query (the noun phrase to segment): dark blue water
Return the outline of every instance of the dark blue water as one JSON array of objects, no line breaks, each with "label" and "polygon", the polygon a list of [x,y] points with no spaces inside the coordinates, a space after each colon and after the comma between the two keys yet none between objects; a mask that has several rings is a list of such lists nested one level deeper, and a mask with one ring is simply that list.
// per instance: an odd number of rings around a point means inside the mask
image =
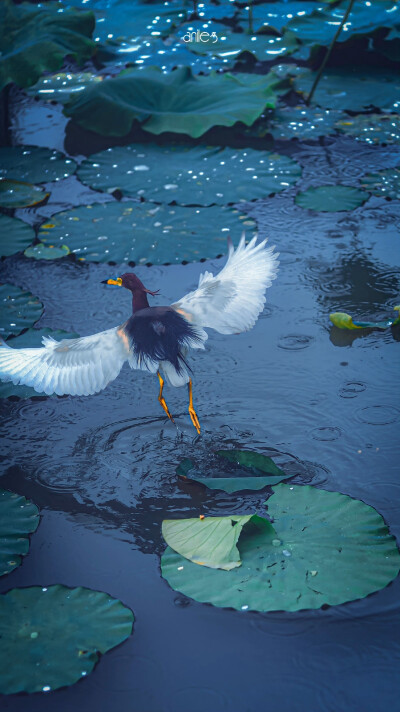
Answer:
[{"label": "dark blue water", "polygon": [[[375,198],[350,213],[310,213],[293,204],[294,188],[280,195],[248,204],[246,210],[258,221],[260,237],[269,236],[282,255],[279,276],[270,289],[265,310],[252,332],[228,338],[211,332],[205,353],[193,354],[195,404],[204,432],[197,442],[187,412],[186,389],[166,389],[167,402],[184,434],[181,441],[159,407],[157,378],[127,369],[103,392],[95,396],[2,401],[1,486],[28,496],[41,508],[42,519],[22,566],[0,581],[0,592],[17,586],[61,584],[104,590],[132,608],[136,618],[133,637],[103,657],[94,672],[79,684],[49,694],[4,696],[1,708],[10,712],[72,712],[256,712],[382,712],[399,710],[400,579],[378,593],[346,605],[311,612],[262,614],[219,609],[187,599],[169,588],[159,572],[159,555],[164,549],[159,526],[164,518],[209,514],[261,512],[266,493],[227,495],[177,481],[174,470],[181,459],[227,446],[253,448],[267,453],[278,450],[277,464],[291,463],[299,471],[295,481],[342,492],[372,504],[384,517],[394,535],[400,536],[399,405],[399,332],[345,332],[332,327],[327,316],[333,311],[346,311],[355,317],[381,320],[391,316],[393,306],[399,303],[399,202]],[[130,314],[130,296],[122,290],[105,290],[100,281],[119,272],[118,267],[66,261],[44,263],[16,256],[0,264],[0,279],[30,290],[46,306],[40,325],[88,334],[117,325]],[[367,146],[347,139],[325,139],[325,145],[292,143],[277,147],[302,163],[303,176],[298,188],[335,182],[354,185],[365,173],[398,164],[399,149]],[[135,271],[148,288],[161,290],[154,303],[168,304],[194,287],[203,269],[220,270],[223,259],[200,264],[139,268]],[[90,202],[90,193],[73,178],[59,184],[48,205],[37,212],[46,216],[70,203]],[[19,114],[18,142],[43,142],[41,105],[27,104]],[[56,123],[45,139],[50,147],[60,141],[60,126]],[[19,211],[28,222],[38,220],[34,211]]]}]

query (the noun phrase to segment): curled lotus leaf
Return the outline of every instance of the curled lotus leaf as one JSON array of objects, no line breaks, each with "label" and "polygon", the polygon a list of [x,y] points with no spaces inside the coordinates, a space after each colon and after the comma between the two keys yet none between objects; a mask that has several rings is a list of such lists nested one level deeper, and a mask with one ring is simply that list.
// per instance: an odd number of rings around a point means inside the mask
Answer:
[{"label": "curled lotus leaf", "polygon": [[28,553],[29,545],[29,534],[35,532],[39,523],[39,513],[36,506],[22,496],[6,490],[0,489],[0,576],[9,573],[19,566],[22,562],[22,557]]},{"label": "curled lotus leaf", "polygon": [[[395,539],[390,533],[381,515],[372,507],[359,500],[337,492],[330,492],[312,487],[279,484],[273,487],[273,495],[265,502],[273,524],[268,527],[251,526],[251,521],[243,528],[237,543],[241,565],[226,571],[204,565],[200,566],[168,546],[161,559],[162,574],[172,588],[198,601],[239,610],[272,611],[276,610],[295,611],[303,609],[317,609],[324,605],[336,605],[362,598],[387,586],[398,574],[400,566],[400,555]],[[202,539],[203,553],[210,555],[213,548],[219,546],[218,528],[215,528],[215,537],[211,537],[207,546]],[[197,559],[197,553],[193,545],[190,549],[191,559]],[[179,524],[183,535],[186,520],[180,520]],[[226,519],[232,529],[232,516]]]},{"label": "curled lotus leaf", "polygon": [[2,644],[0,654],[0,692],[4,694],[46,692],[76,683],[91,672],[102,654],[120,644],[131,635],[134,618],[132,611],[116,599],[105,593],[81,587],[71,588],[58,584],[46,587],[36,586],[25,588],[15,588],[0,596],[0,627],[2,631]]}]

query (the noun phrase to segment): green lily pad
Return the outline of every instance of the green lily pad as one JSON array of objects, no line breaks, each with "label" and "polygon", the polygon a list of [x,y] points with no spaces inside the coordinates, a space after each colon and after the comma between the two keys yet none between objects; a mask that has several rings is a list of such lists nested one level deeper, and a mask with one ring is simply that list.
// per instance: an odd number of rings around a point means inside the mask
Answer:
[{"label": "green lily pad", "polygon": [[[62,330],[53,330],[46,327],[41,329],[29,329],[19,336],[8,339],[7,344],[13,348],[40,348],[42,345],[42,337],[49,336],[57,340],[61,340],[65,338],[76,338],[80,335]],[[20,399],[25,399],[42,397],[57,397],[55,396],[46,396],[46,394],[40,394],[31,387],[23,385],[15,385],[11,382],[2,382],[0,379],[0,398],[16,397]]]},{"label": "green lily pad", "polygon": [[[292,486],[281,484],[273,487],[274,494],[267,500],[268,512],[273,521],[273,529],[243,528],[237,546],[242,564],[228,572],[197,565],[168,547],[161,559],[162,574],[172,588],[198,601],[207,602],[219,607],[229,607],[239,610],[255,610],[259,611],[317,609],[325,604],[336,605],[364,597],[387,586],[399,574],[400,556],[395,539],[389,532],[382,517],[376,510],[360,501],[339,493],[325,491],[309,486]],[[217,530],[208,542],[209,551],[220,543]],[[192,549],[191,555],[194,559],[197,553]]]},{"label": "green lily pad", "polygon": [[29,225],[21,220],[0,213],[0,257],[3,257],[12,255],[23,250],[32,243],[35,238],[35,233],[33,228]]},{"label": "green lily pad", "polygon": [[293,476],[293,474],[287,474],[276,465],[271,458],[260,453],[243,450],[219,450],[206,462],[199,466],[190,459],[186,459],[180,463],[176,471],[178,476],[200,483],[211,489],[222,490],[229,493],[245,490],[259,490],[278,483],[285,479]]},{"label": "green lily pad", "polygon": [[361,205],[368,199],[369,195],[365,191],[352,187],[341,185],[327,185],[314,188],[310,188],[303,192],[299,192],[295,198],[295,203],[303,208],[323,212],[336,212],[353,210]]},{"label": "green lily pad", "polygon": [[[288,32],[283,36],[260,34],[249,35],[245,33],[232,32],[225,27],[222,32],[218,32],[218,39],[216,43],[212,37],[197,42],[197,37],[194,33],[201,30],[201,26],[198,28],[195,22],[181,28],[180,36],[190,51],[201,54],[208,54],[231,60],[237,58],[245,52],[252,54],[258,61],[270,61],[278,57],[289,55],[298,49],[299,45],[294,34]],[[188,33],[191,33],[192,41],[186,41],[182,38],[188,37]]]},{"label": "green lily pad", "polygon": [[58,151],[40,147],[28,146],[0,147],[0,177],[7,178],[19,181],[25,181],[35,184],[60,180],[73,174],[76,169],[76,164],[73,160],[68,158]]},{"label": "green lily pad", "polygon": [[1,306],[0,323],[0,336],[6,338],[12,334],[17,335],[24,329],[32,326],[41,316],[43,312],[43,305],[38,298],[34,296],[29,292],[9,284],[0,284],[0,302]]},{"label": "green lily pad", "polygon": [[94,18],[93,13],[64,8],[55,3],[36,7],[29,3],[15,4],[10,0],[3,0],[0,4],[0,89],[12,82],[21,87],[29,87],[37,81],[44,71],[55,71],[61,67],[66,56],[70,56],[80,64],[91,57],[97,47],[91,38],[94,27]]},{"label": "green lily pad", "polygon": [[15,493],[0,489],[0,576],[9,573],[22,564],[22,556],[27,555],[29,548],[29,539],[28,535],[35,531],[39,523],[39,513],[37,508],[34,504],[23,497]]},{"label": "green lily pad", "polygon": [[236,546],[240,536],[245,527],[250,524],[252,530],[255,529],[269,538],[274,536],[275,532],[269,521],[256,515],[252,515],[221,517],[205,517],[200,514],[199,518],[176,520],[163,520],[162,525],[162,535],[169,546],[182,557],[198,565],[228,571],[242,565],[238,548]]},{"label": "green lily pad", "polygon": [[29,207],[42,203],[50,194],[49,192],[45,192],[44,188],[28,183],[12,180],[0,178],[0,207],[11,208],[11,209]]},{"label": "green lily pad", "polygon": [[[389,28],[400,23],[400,6],[392,0],[379,0],[379,2],[355,2],[337,41],[341,43],[346,42],[349,38],[360,35],[370,35],[378,29]],[[348,3],[344,2],[337,6],[324,9],[316,9],[311,14],[307,14],[291,19],[287,25],[288,29],[297,34],[302,43],[326,46],[330,44],[347,10]]]},{"label": "green lily pad", "polygon": [[219,207],[199,208],[159,205],[129,201],[111,202],[78,207],[52,216],[52,227],[42,226],[38,236],[46,243],[62,246],[65,240],[71,250],[79,257],[89,261],[122,263],[127,262],[160,264],[199,260],[203,258],[212,258],[226,251],[226,241],[229,234],[237,242],[243,229],[249,230],[249,236],[256,233],[256,226],[253,220],[235,210]]},{"label": "green lily pad", "polygon": [[250,149],[210,148],[203,146],[188,147],[176,146],[159,146],[152,144],[133,144],[129,146],[111,148],[93,155],[82,163],[78,171],[79,178],[94,189],[113,191],[118,188],[124,195],[137,196],[164,203],[175,201],[182,205],[198,205],[225,204],[256,199],[281,191],[297,182],[301,174],[301,166],[291,158],[274,153]]},{"label": "green lily pad", "polygon": [[131,635],[134,618],[132,611],[116,599],[105,593],[81,587],[71,589],[60,584],[47,587],[36,586],[27,588],[16,588],[0,596],[0,625],[2,632],[2,645],[0,655],[0,692],[4,694],[47,692],[75,683],[90,673],[98,661],[100,656],[121,643]]},{"label": "green lily pad", "polygon": [[388,144],[400,144],[400,116],[393,114],[370,114],[364,115],[363,114],[356,116],[350,116],[340,120],[335,124],[336,129],[342,132],[372,145],[385,143]]},{"label": "green lily pad", "polygon": [[388,197],[392,199],[400,199],[400,168],[395,168],[391,169],[388,169],[366,175],[361,181],[362,187],[366,189],[374,195],[381,197]]},{"label": "green lily pad", "polygon": [[[108,39],[130,38],[144,36],[163,36],[169,34],[172,28],[177,26],[186,19],[186,9],[182,0],[170,0],[164,3],[145,3],[132,0],[90,0],[87,6],[94,11],[96,18],[96,27],[94,35],[96,42],[102,42]],[[82,0],[72,0],[69,4],[80,5]]]},{"label": "green lily pad", "polygon": [[[346,67],[346,69],[326,69],[323,74],[312,99],[312,103],[325,108],[344,110],[350,110],[355,112],[362,111],[371,106],[375,106],[387,112],[396,111],[400,105],[400,78],[398,73],[386,69],[358,68],[353,69]],[[294,88],[308,97],[317,73],[305,69],[302,74],[298,74],[294,81]]]},{"label": "green lily pad", "polygon": [[246,86],[233,75],[212,73],[208,76],[195,76],[189,67],[180,67],[167,75],[157,67],[140,70],[132,69],[109,81],[99,83],[70,98],[64,109],[65,114],[84,127],[104,136],[124,136],[130,132],[134,120],[140,120],[143,129],[157,135],[165,132],[184,133],[196,139],[215,126],[232,126],[239,121],[249,126],[259,117],[265,108],[275,106],[275,95],[269,86]]},{"label": "green lily pad", "polygon": [[63,72],[41,77],[35,84],[25,92],[32,96],[36,96],[44,100],[53,101],[64,102],[68,100],[71,94],[75,94],[82,91],[88,86],[104,81],[104,76],[90,72],[84,72],[68,73]]},{"label": "green lily pad", "polygon": [[239,8],[235,4],[235,0],[222,0],[218,5],[213,2],[197,2],[197,14],[203,22],[209,20],[213,20],[232,19],[239,12]]},{"label": "green lily pad", "polygon": [[[300,0],[290,1],[276,2],[253,5],[252,11],[253,25],[253,30],[257,32],[268,27],[272,28],[280,32],[285,27],[292,21],[292,18],[303,17],[311,14],[318,6],[314,0]],[[246,30],[249,25],[249,12],[247,8],[241,11],[240,20],[240,25]],[[299,39],[302,39],[301,34]]]},{"label": "green lily pad", "polygon": [[24,251],[24,255],[27,257],[36,259],[41,260],[41,259],[48,260],[58,259],[70,254],[70,250],[68,246],[63,244],[59,246],[50,245],[46,245],[43,243],[39,243],[35,245],[30,247],[29,247]]},{"label": "green lily pad", "polygon": [[342,112],[336,110],[324,109],[312,106],[298,105],[300,106],[283,106],[278,108],[273,114],[268,126],[267,132],[271,133],[276,140],[299,138],[301,140],[312,139],[316,140],[320,136],[324,136],[335,133],[335,122],[342,116]]}]

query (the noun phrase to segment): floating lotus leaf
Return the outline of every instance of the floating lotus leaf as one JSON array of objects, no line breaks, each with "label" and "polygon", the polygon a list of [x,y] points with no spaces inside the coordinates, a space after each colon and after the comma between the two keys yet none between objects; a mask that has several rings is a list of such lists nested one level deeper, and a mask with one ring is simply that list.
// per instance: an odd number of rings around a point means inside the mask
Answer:
[{"label": "floating lotus leaf", "polygon": [[29,245],[32,243],[35,237],[35,233],[32,227],[21,220],[0,213],[0,257],[10,256],[25,249]]},{"label": "floating lotus leaf", "polygon": [[350,116],[338,121],[335,126],[337,130],[370,144],[400,144],[400,116],[393,114],[362,114],[357,116]]},{"label": "floating lotus leaf", "polygon": [[32,326],[41,316],[43,312],[43,306],[39,299],[30,293],[10,284],[0,284],[0,302],[1,306],[0,321],[0,337],[5,338],[12,334],[17,335],[24,329]]},{"label": "floating lotus leaf", "polygon": [[72,589],[60,584],[47,587],[16,588],[0,596],[0,625],[2,632],[2,643],[0,655],[0,692],[4,694],[46,692],[77,682],[92,671],[100,656],[121,643],[131,635],[134,618],[132,611],[119,601],[105,593],[81,587]]},{"label": "floating lotus leaf", "polygon": [[48,246],[42,243],[35,244],[37,245],[29,247],[24,251],[24,255],[27,257],[36,259],[41,260],[41,259],[48,260],[58,259],[64,257],[70,253],[70,250],[67,245],[62,245],[58,247],[51,245]]},{"label": "floating lotus leaf", "polygon": [[275,103],[275,96],[271,88],[251,85],[247,87],[233,75],[212,73],[208,76],[195,76],[189,67],[180,67],[169,74],[164,74],[158,67],[139,70],[133,69],[121,76],[92,86],[77,95],[72,96],[65,106],[64,113],[86,128],[105,136],[124,136],[130,132],[134,120],[139,120],[145,130],[157,135],[165,132],[184,133],[196,139],[215,126],[231,126],[238,122],[250,125],[260,116],[266,106],[273,107]]},{"label": "floating lotus leaf", "polygon": [[[294,34],[288,33],[283,36],[261,34],[255,35],[233,32],[226,28],[218,32],[218,40],[216,43],[212,37],[206,40],[197,41],[197,36],[192,35],[197,31],[197,26],[194,22],[180,29],[180,36],[183,42],[190,32],[193,40],[185,42],[186,46],[193,52],[201,54],[207,54],[230,60],[235,59],[245,52],[248,52],[260,61],[270,61],[278,57],[288,55],[294,52],[299,46]],[[198,28],[200,33],[202,28]]]},{"label": "floating lotus leaf", "polygon": [[[75,338],[80,335],[60,330],[53,330],[47,327],[40,329],[29,329],[22,334],[14,338],[7,339],[7,344],[13,348],[39,348],[42,344],[42,337],[49,336],[57,340],[61,340],[65,338]],[[44,394],[40,394],[31,387],[23,385],[15,385],[11,382],[6,382],[0,381],[0,398],[16,397],[20,399],[36,398],[41,397],[49,397]]]},{"label": "floating lotus leaf", "polygon": [[[399,108],[400,84],[399,74],[385,70],[367,68],[367,70],[346,68],[345,70],[333,69],[325,70],[312,99],[312,103],[322,107],[341,110],[362,111],[371,106],[378,107],[386,112],[394,111]],[[303,74],[297,75],[294,82],[294,88],[306,96],[308,96],[317,73],[305,69]]]},{"label": "floating lotus leaf", "polygon": [[55,181],[57,181],[74,173],[76,168],[76,164],[73,160],[68,158],[58,151],[40,147],[28,146],[16,146],[14,147],[6,147],[0,148],[0,177],[21,181],[27,181],[34,184]]},{"label": "floating lotus leaf", "polygon": [[80,179],[94,189],[113,191],[118,188],[124,195],[137,196],[165,203],[175,201],[180,204],[203,205],[234,203],[263,197],[281,191],[297,182],[301,174],[300,165],[292,159],[275,153],[245,149],[170,146],[166,147],[149,144],[134,144],[129,146],[111,148],[93,155],[81,164],[78,173]]},{"label": "floating lotus leaf", "polygon": [[63,102],[67,101],[70,95],[82,91],[89,85],[98,83],[104,80],[104,76],[90,72],[84,72],[68,73],[63,72],[41,77],[38,82],[28,89],[26,93],[32,96],[36,96],[44,100]]},{"label": "floating lotus leaf", "polygon": [[43,202],[50,194],[41,187],[28,183],[0,178],[0,206],[13,209],[33,206]]},{"label": "floating lotus leaf", "polygon": [[[280,31],[290,23],[296,16],[303,17],[312,13],[318,6],[314,0],[299,0],[291,1],[268,3],[253,5],[252,14],[253,29],[256,33],[261,29],[267,27]],[[240,23],[243,28],[247,29],[249,25],[249,12],[247,8],[241,11]],[[299,39],[302,39],[301,34]]]},{"label": "floating lotus leaf", "polygon": [[275,111],[269,124],[266,132],[272,134],[276,140],[289,139],[297,138],[301,140],[313,139],[316,140],[320,136],[327,135],[335,133],[335,122],[343,115],[341,111],[318,108],[313,106],[309,107],[303,105],[297,106],[283,106]]},{"label": "floating lotus leaf", "polygon": [[329,314],[330,321],[339,328],[352,330],[356,329],[375,328],[385,330],[400,323],[400,306],[395,306],[393,309],[397,314],[395,318],[381,322],[370,322],[354,321],[350,315],[346,313],[337,312]]},{"label": "floating lotus leaf", "polygon": [[76,62],[82,63],[94,53],[96,44],[90,39],[94,28],[94,15],[90,12],[84,12],[60,7],[57,3],[36,7],[26,2],[18,5],[9,0],[3,0],[0,4],[0,89],[12,82],[21,87],[29,87],[37,81],[44,71],[55,71],[61,67],[66,56],[73,57]]},{"label": "floating lotus leaf", "polygon": [[245,526],[251,524],[251,530],[255,530],[269,539],[273,538],[275,534],[273,527],[269,521],[256,515],[249,515],[239,516],[234,515],[227,517],[207,517],[201,516],[197,518],[177,520],[164,520],[162,524],[162,535],[169,546],[182,557],[198,565],[228,571],[241,566],[242,563],[237,545],[239,538]]},{"label": "floating lotus leaf", "polygon": [[362,187],[366,189],[374,195],[381,197],[388,197],[392,199],[400,199],[400,168],[393,168],[366,175],[361,181]]},{"label": "floating lotus leaf", "polygon": [[310,188],[303,192],[299,192],[295,198],[296,204],[303,208],[323,212],[336,212],[353,210],[363,204],[369,197],[365,191],[352,187],[341,185],[327,185],[314,188]]},{"label": "floating lotus leaf", "polygon": [[[355,2],[343,28],[337,39],[337,42],[345,42],[351,37],[359,35],[370,35],[378,29],[389,28],[400,23],[400,6],[392,0],[379,0],[379,2]],[[347,10],[348,2],[343,2],[338,6],[325,9],[317,9],[311,14],[306,14],[300,17],[298,16],[290,20],[287,25],[288,29],[297,34],[302,43],[321,45],[325,46],[330,44]]]},{"label": "floating lotus leaf", "polygon": [[[290,611],[318,608],[325,604],[336,605],[366,596],[385,587],[397,576],[400,566],[400,555],[394,538],[389,532],[382,517],[376,510],[360,501],[336,492],[330,492],[307,486],[292,486],[281,484],[273,487],[274,494],[267,500],[268,514],[272,518],[274,533],[267,529],[244,527],[237,544],[242,565],[228,572],[197,565],[168,547],[161,559],[162,574],[172,588],[198,601],[211,603],[216,606],[259,611],[285,610]],[[208,542],[208,552],[220,544],[218,529]],[[179,520],[183,530],[185,520]],[[190,554],[196,558],[194,547]]]},{"label": "floating lotus leaf", "polygon": [[0,576],[10,573],[22,563],[22,557],[28,553],[29,547],[29,540],[28,535],[35,531],[39,523],[39,515],[37,507],[31,502],[27,500],[22,496],[15,493],[0,489]]},{"label": "floating lotus leaf", "polygon": [[216,489],[231,493],[243,490],[258,490],[278,483],[285,479],[293,476],[293,474],[286,474],[275,464],[271,458],[256,452],[241,450],[219,450],[212,457],[210,462],[199,465],[189,459],[185,459],[178,467],[176,471],[179,476],[198,482],[211,489]]},{"label": "floating lotus leaf", "polygon": [[65,242],[76,255],[89,261],[122,263],[126,262],[162,264],[186,261],[197,261],[203,258],[212,258],[226,252],[226,241],[229,234],[237,242],[243,229],[249,230],[249,237],[255,229],[254,221],[236,210],[219,207],[204,208],[158,205],[152,203],[124,202],[112,202],[79,207],[52,216],[52,227],[42,227],[39,233],[41,240],[61,247]]},{"label": "floating lotus leaf", "polygon": [[221,0],[223,1],[217,4],[213,2],[197,2],[197,14],[201,19],[202,21],[215,20],[231,19],[239,12],[239,8],[234,4],[235,0]]}]

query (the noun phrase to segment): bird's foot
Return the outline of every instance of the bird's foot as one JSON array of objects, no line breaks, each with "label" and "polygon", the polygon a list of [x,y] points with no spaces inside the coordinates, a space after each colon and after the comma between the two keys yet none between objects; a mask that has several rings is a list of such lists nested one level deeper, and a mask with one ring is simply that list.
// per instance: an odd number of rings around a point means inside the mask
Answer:
[{"label": "bird's foot", "polygon": [[196,428],[198,434],[200,434],[201,430],[199,421],[196,413],[193,407],[189,405],[189,412],[193,426]]},{"label": "bird's foot", "polygon": [[168,407],[164,398],[163,397],[159,397],[158,399],[160,403],[166,414],[171,421],[173,423],[176,425],[174,420],[172,416],[169,411]]}]

